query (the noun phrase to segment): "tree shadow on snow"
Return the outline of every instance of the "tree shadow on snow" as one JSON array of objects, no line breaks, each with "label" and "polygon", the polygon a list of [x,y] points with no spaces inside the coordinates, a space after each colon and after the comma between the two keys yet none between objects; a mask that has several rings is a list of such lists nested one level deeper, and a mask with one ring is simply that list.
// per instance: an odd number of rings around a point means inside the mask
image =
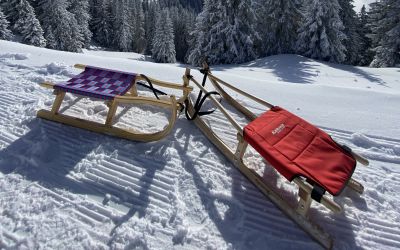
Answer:
[{"label": "tree shadow on snow", "polygon": [[246,69],[255,73],[257,73],[257,68],[263,69],[263,73],[265,73],[264,70],[269,70],[273,74],[280,80],[284,82],[290,83],[303,84],[310,84],[314,83],[313,77],[317,76],[319,72],[315,66],[319,66],[314,62],[316,61],[298,55],[286,54],[271,56],[265,58],[257,59],[251,62],[233,66],[218,66],[212,67],[212,71],[223,71],[227,69],[234,71],[234,69],[238,67]]},{"label": "tree shadow on snow", "polygon": [[342,64],[331,63],[323,61],[318,61],[321,63],[328,66],[339,70],[346,71],[350,73],[355,74],[357,77],[366,79],[372,83],[376,83],[381,86],[388,87],[387,83],[377,76],[362,69],[362,67]]}]

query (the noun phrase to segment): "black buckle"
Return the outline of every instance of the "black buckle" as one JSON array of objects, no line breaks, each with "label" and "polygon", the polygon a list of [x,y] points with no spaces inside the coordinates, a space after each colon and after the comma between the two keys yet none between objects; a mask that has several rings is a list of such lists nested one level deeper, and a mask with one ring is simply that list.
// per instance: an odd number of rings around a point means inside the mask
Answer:
[{"label": "black buckle", "polygon": [[316,184],[315,184],[312,190],[311,194],[311,198],[318,202],[320,202],[322,198],[323,195],[325,194],[326,190],[322,187]]}]

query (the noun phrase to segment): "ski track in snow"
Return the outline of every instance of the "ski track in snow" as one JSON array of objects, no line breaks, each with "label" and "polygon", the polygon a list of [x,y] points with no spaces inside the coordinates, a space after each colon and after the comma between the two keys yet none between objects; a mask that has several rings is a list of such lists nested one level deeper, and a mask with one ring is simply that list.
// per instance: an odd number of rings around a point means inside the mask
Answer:
[{"label": "ski track in snow", "polygon": [[[161,141],[153,143],[136,143],[90,132],[35,118],[38,108],[49,108],[52,103],[51,91],[43,89],[37,84],[44,80],[64,80],[76,72],[70,67],[55,63],[35,67],[25,65],[23,60],[30,60],[30,55],[5,53],[0,56],[0,249],[60,248],[79,249],[86,248],[103,249],[263,249],[267,247],[283,249],[319,249],[320,247],[268,200],[213,147],[195,126],[181,115],[171,135]],[[353,177],[365,185],[365,192],[361,197],[345,188],[344,197],[334,199],[344,206],[344,213],[335,215],[318,204],[311,209],[311,217],[326,228],[335,237],[335,249],[400,249],[399,193],[400,189],[400,140],[351,132],[332,128],[321,127],[337,140],[350,146],[370,159],[370,167],[358,166]],[[105,108],[101,103],[89,104],[84,100],[76,100],[67,96],[64,111],[95,120],[102,120],[105,115]],[[135,129],[148,131],[162,128],[168,114],[150,107],[130,109],[126,113],[138,114],[138,123],[147,123]],[[263,172],[264,161],[252,149],[246,152],[246,161],[260,173],[270,177],[281,189],[282,194],[290,198],[297,191],[267,167]],[[231,147],[235,146],[235,134],[221,113],[216,112],[205,119],[210,125]],[[130,126],[129,119],[121,120],[121,126]],[[232,113],[243,125],[247,121]]]}]

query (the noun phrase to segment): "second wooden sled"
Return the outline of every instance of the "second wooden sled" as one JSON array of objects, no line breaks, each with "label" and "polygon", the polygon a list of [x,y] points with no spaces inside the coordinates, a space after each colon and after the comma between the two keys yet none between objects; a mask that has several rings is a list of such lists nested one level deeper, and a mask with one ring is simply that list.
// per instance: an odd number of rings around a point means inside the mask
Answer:
[{"label": "second wooden sled", "polygon": [[[280,196],[269,183],[254,170],[248,167],[243,161],[243,157],[251,139],[246,133],[249,125],[245,127],[241,126],[220,103],[204,86],[207,78],[210,80],[219,95],[226,101],[244,115],[249,121],[257,123],[257,116],[230,96],[220,85],[223,85],[231,90],[248,98],[258,103],[275,112],[285,112],[269,103],[245,92],[218,78],[213,75],[206,64],[201,71],[205,76],[202,84],[195,80],[190,74],[190,69],[187,69],[184,78],[186,82],[192,81],[206,96],[227,119],[237,131],[238,147],[233,151],[207,124],[201,117],[196,115],[199,111],[199,106],[196,107],[190,99],[187,100],[186,105],[189,118],[191,117],[198,127],[207,137],[224,155],[228,159],[267,197],[291,219],[323,247],[329,249],[333,248],[333,239],[319,226],[310,221],[308,214],[312,201],[316,200],[331,211],[338,213],[342,210],[341,206],[331,199],[325,192],[326,191],[339,195],[343,188],[346,186],[361,194],[364,189],[360,183],[351,178],[353,172],[357,161],[364,165],[368,165],[368,160],[357,154],[344,146],[337,144],[338,155],[345,157],[347,161],[354,165],[342,171],[347,172],[347,180],[343,181],[339,189],[334,189],[335,186],[329,185],[324,185],[327,181],[321,182],[310,174],[306,177],[301,174],[294,175],[289,178],[289,174],[283,170],[278,171],[298,186],[298,204],[294,206]],[[274,168],[281,163],[269,155],[263,155],[257,144],[252,141],[253,146]],[[286,130],[285,126],[278,124],[275,129],[268,131],[272,136]],[[312,125],[293,115],[304,126]],[[320,133],[318,128],[315,128],[316,133]],[[334,174],[328,178],[335,179]],[[321,131],[324,137],[327,134]],[[339,166],[333,165],[336,169]],[[289,112],[283,114],[288,115]],[[320,186],[327,188],[326,190]]]},{"label": "second wooden sled", "polygon": [[[178,113],[182,108],[184,102],[193,88],[185,83],[181,85],[161,81],[147,77],[145,75],[112,70],[90,66],[76,64],[75,67],[85,70],[80,74],[75,76],[66,82],[56,84],[47,82],[40,84],[44,87],[53,88],[56,96],[51,110],[39,110],[36,115],[41,118],[88,130],[109,135],[131,140],[147,142],[160,140],[167,135],[173,129]],[[113,126],[114,119],[118,105],[141,104],[156,106],[170,110],[170,116],[168,125],[162,130],[154,133],[142,133],[129,129],[124,129]],[[80,96],[87,97],[105,102],[109,108],[105,123],[94,122],[63,114],[59,112],[62,102],[67,92]],[[162,99],[158,98],[157,91],[161,92],[153,88],[153,84],[159,86],[183,91],[182,97],[178,99],[173,95]],[[137,87],[136,85],[140,83],[139,81],[146,81],[150,84],[149,88],[155,93],[156,98],[138,96]]]}]

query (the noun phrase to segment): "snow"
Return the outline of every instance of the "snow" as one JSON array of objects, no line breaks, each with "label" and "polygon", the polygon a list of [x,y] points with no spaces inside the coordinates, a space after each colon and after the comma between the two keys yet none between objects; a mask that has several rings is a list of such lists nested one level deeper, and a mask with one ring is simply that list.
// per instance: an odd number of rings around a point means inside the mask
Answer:
[{"label": "snow", "polygon": [[359,12],[363,5],[365,5],[368,11],[369,7],[369,4],[376,1],[372,0],[355,0],[354,3],[354,8],[356,12]]},{"label": "snow", "polygon": [[[316,243],[284,215],[226,160],[195,126],[181,115],[172,133],[160,142],[144,143],[123,140],[70,127],[36,118],[36,110],[43,108],[49,109],[54,98],[50,91],[39,86],[41,81],[63,81],[80,71],[71,66],[78,63],[141,73],[166,81],[181,82],[185,64],[156,64],[137,54],[99,51],[80,54],[49,50],[0,40],[0,249],[64,248],[83,249],[261,249],[268,247],[276,249],[320,249]],[[344,206],[344,213],[335,215],[317,204],[311,214],[335,239],[335,248],[400,249],[400,126],[400,81],[400,68],[375,69],[325,63],[293,55],[280,55],[260,59],[247,64],[211,67],[215,75],[274,104],[284,107],[324,129],[336,139],[347,144],[370,159],[370,166],[357,168],[353,176],[366,186],[365,193],[359,196],[348,190],[343,191],[346,196],[334,199]],[[141,106],[120,110],[126,114],[119,120],[120,125],[144,131],[156,131],[165,127],[169,113],[153,107]],[[72,95],[67,95],[62,111],[97,121],[105,118],[106,106],[100,102],[91,102],[85,99],[76,100]],[[289,184],[264,167],[264,163],[253,150],[246,152],[246,162],[285,189],[284,195],[290,197],[296,192]],[[235,135],[217,111],[205,119],[229,145],[234,145]],[[239,101],[259,114],[263,111],[261,107],[241,97]],[[139,89],[141,94],[152,95],[144,89]],[[193,71],[194,77],[201,79],[200,73]]]}]

